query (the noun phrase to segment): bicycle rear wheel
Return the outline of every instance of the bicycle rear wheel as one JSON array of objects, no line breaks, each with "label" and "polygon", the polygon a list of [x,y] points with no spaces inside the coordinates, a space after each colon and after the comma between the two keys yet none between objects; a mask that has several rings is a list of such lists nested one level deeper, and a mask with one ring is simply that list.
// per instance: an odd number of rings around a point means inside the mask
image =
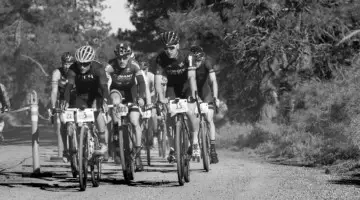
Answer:
[{"label": "bicycle rear wheel", "polygon": [[183,141],[182,132],[182,123],[181,121],[177,119],[175,123],[176,123],[175,130],[175,149],[176,155],[177,169],[178,181],[181,186],[184,185],[184,158],[183,160],[184,156],[183,145],[182,146]]},{"label": "bicycle rear wheel", "polygon": [[202,123],[201,121],[199,133],[200,137],[199,136],[200,142],[201,153],[203,164],[204,169],[207,173],[209,170],[209,158],[210,160],[209,153],[209,143],[207,135],[208,130],[205,122],[203,121]]},{"label": "bicycle rear wheel", "polygon": [[159,134],[162,134],[161,137],[162,138],[160,144],[159,142],[159,146],[161,146],[161,153],[163,158],[167,157],[166,156],[167,144],[167,134],[168,130],[167,128],[166,121],[162,122],[165,123],[161,126],[163,126],[162,129],[161,133]]},{"label": "bicycle rear wheel", "polygon": [[[99,187],[100,183],[101,175],[101,158],[99,157],[94,157],[90,160],[92,160],[91,165],[91,180],[94,188],[95,187]],[[93,139],[95,140],[94,147],[98,147],[100,144],[98,139],[97,137]],[[88,138],[90,138],[89,136]]]},{"label": "bicycle rear wheel", "polygon": [[88,146],[87,141],[88,131],[89,131],[87,127],[83,126],[81,129],[80,133],[79,144],[79,177],[80,191],[84,191],[86,190],[88,167],[88,157],[87,159],[88,151]]}]

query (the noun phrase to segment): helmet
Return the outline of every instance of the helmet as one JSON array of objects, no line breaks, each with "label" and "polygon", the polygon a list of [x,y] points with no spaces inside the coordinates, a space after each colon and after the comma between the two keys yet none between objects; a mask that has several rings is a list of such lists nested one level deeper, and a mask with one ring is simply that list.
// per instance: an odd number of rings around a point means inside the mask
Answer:
[{"label": "helmet", "polygon": [[83,63],[90,62],[94,60],[95,58],[95,49],[88,45],[86,45],[77,49],[75,53],[75,57],[76,61]]},{"label": "helmet", "polygon": [[199,60],[205,56],[205,52],[203,50],[200,46],[192,46],[190,49],[190,50],[193,54],[195,58],[195,60]]},{"label": "helmet", "polygon": [[66,52],[62,54],[61,59],[62,63],[70,63],[74,62],[74,58],[70,52]]},{"label": "helmet", "polygon": [[173,45],[178,44],[180,39],[179,40],[179,36],[176,32],[170,31],[169,32],[165,32],[160,34],[160,38],[161,42],[165,45]]},{"label": "helmet", "polygon": [[121,44],[117,44],[115,49],[114,52],[116,56],[124,56],[132,54],[132,50],[130,46],[130,45],[123,43],[119,43]]}]

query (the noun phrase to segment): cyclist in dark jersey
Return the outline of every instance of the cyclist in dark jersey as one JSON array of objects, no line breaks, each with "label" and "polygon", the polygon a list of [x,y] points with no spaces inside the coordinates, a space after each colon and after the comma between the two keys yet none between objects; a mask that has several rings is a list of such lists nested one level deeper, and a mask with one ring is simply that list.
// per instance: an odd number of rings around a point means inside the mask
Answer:
[{"label": "cyclist in dark jersey", "polygon": [[[106,72],[111,76],[112,82],[110,88],[110,98],[112,104],[127,103],[129,102],[138,104],[140,106],[144,106],[145,102],[143,101],[146,100],[146,107],[151,108],[151,100],[150,96],[146,92],[146,87],[145,78],[143,73],[138,63],[134,58],[133,53],[129,45],[124,43],[119,43],[116,47],[114,52],[117,58],[112,59],[107,63],[109,63],[106,67]],[[142,132],[140,124],[140,113],[137,106],[133,105],[130,109],[129,118],[132,125],[135,131],[135,136],[136,142],[134,152],[134,156],[136,156],[137,165],[136,168],[137,171],[142,171],[143,169],[140,156]],[[116,131],[118,126],[117,124],[114,124],[114,130]],[[125,99],[121,103],[121,98]],[[112,118],[115,118],[114,114]]]},{"label": "cyclist in dark jersey", "polygon": [[[0,97],[1,109],[1,113],[3,113],[9,111],[10,107],[10,101],[8,95],[8,94],[4,85],[2,84],[0,84]],[[0,120],[0,143],[4,141],[3,131],[5,124],[5,122],[2,117]]]},{"label": "cyclist in dark jersey", "polygon": [[[95,60],[95,51],[91,46],[85,45],[76,50],[75,55],[76,62],[70,66],[68,73],[68,83],[65,89],[65,99],[66,103],[65,108],[69,107],[70,97],[70,92],[72,88],[76,85],[76,89],[75,91],[76,95],[74,103],[71,107],[80,108],[94,108],[101,109],[105,112],[107,112],[107,104],[109,93],[107,84],[108,82],[104,66],[100,63]],[[108,148],[106,139],[105,135],[106,123],[105,119],[98,111],[95,116],[96,118],[96,122],[100,143],[100,149],[96,149],[94,152],[95,155],[103,155],[107,152]]]},{"label": "cyclist in dark jersey", "polygon": [[[167,79],[167,87],[165,96],[170,99],[179,98],[186,98],[190,97],[186,93],[185,88],[186,84],[189,80],[191,92],[190,96],[195,97],[194,93],[196,89],[195,72],[191,71],[187,71],[190,65],[191,67],[193,59],[187,51],[179,49],[179,37],[177,33],[171,31],[160,34],[160,38],[162,42],[165,47],[163,51],[157,56],[156,60],[157,66],[155,72],[155,89],[159,97],[159,101],[162,103],[168,103],[164,96],[162,92],[162,84],[164,75]],[[190,147],[189,151],[192,152],[192,156],[196,157],[200,157],[200,149],[199,149],[197,133],[198,133],[199,125],[197,121],[194,113],[195,105],[194,101],[189,101],[188,105],[189,107],[187,115],[189,120],[189,127],[193,140],[191,141],[192,145]],[[171,147],[168,159],[170,163],[171,162],[175,161],[174,156],[175,154],[173,146],[174,146],[173,141],[169,142]]]},{"label": "cyclist in dark jersey", "polygon": [[[52,79],[51,84],[52,88],[51,95],[51,105],[53,118],[52,119],[52,123],[56,113],[56,108],[63,104],[65,100],[64,96],[65,90],[65,86],[66,86],[68,82],[67,77],[67,73],[69,69],[69,67],[73,64],[75,60],[73,56],[70,52],[66,52],[62,54],[61,59],[61,64],[62,66],[54,70],[52,74]],[[63,162],[67,162],[69,157],[69,153],[67,145],[68,144],[67,140],[68,140],[65,124],[61,123],[60,126],[60,132],[63,144]],[[56,116],[56,119],[59,120],[59,116]]]},{"label": "cyclist in dark jersey", "polygon": [[218,163],[218,159],[217,154],[215,148],[215,127],[213,119],[214,115],[214,102],[218,108],[220,102],[218,98],[218,86],[214,67],[216,65],[214,60],[210,57],[205,55],[203,49],[199,46],[193,46],[189,49],[193,54],[195,62],[194,63],[194,67],[188,70],[194,70],[196,73],[196,80],[199,97],[202,101],[209,104],[209,111],[206,115],[205,119],[209,125],[210,137],[210,163]]}]

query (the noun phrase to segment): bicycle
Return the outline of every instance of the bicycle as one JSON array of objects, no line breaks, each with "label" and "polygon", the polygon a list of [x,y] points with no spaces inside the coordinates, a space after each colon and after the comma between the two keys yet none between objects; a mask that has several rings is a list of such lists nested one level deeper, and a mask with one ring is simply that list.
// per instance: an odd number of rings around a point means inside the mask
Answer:
[{"label": "bicycle", "polygon": [[149,130],[149,120],[151,117],[152,114],[151,109],[145,110],[142,112],[142,116],[141,123],[143,132],[142,133],[143,139],[143,143],[145,147],[147,155],[147,163],[149,167],[151,164],[151,158],[150,156],[151,146],[153,138],[153,131],[151,130]]},{"label": "bicycle", "polygon": [[173,116],[175,125],[175,147],[176,157],[177,169],[178,181],[181,186],[184,185],[184,182],[190,182],[190,162],[191,152],[188,151],[189,147],[189,142],[190,134],[189,129],[186,122],[186,114],[185,114],[188,110],[187,99],[174,98],[176,99],[169,101],[169,112],[175,116]]},{"label": "bicycle", "polygon": [[[118,136],[113,138],[116,143],[116,139],[119,147],[117,150],[120,156],[120,163],[122,167],[123,175],[126,182],[128,183],[132,180],[134,180],[135,166],[135,161],[137,152],[133,152],[135,142],[135,138],[133,136],[133,130],[128,118],[129,111],[129,107],[135,106],[131,103],[124,104],[120,103],[120,104],[113,105],[113,112],[115,112],[115,117],[113,122],[118,124],[117,130],[117,134],[115,133],[113,134]],[[139,109],[140,114],[143,115],[140,107]]]},{"label": "bicycle", "polygon": [[[210,107],[214,106],[215,108],[215,112],[217,112],[216,102],[213,102],[210,104],[203,102],[200,103],[199,100],[197,92],[195,92],[196,97],[195,100],[197,105],[197,109],[195,110],[195,114],[199,114],[200,119],[200,123],[198,136],[199,140],[199,144],[201,151],[201,157],[203,161],[203,166],[205,171],[207,172],[209,171],[210,159],[210,134],[208,124],[205,120],[204,118],[207,116],[205,116],[209,111]],[[200,162],[200,160],[197,161]]]},{"label": "bicycle", "polygon": [[162,105],[163,104],[157,104],[156,109],[157,107],[156,113],[157,111],[158,123],[158,128],[157,126],[158,132],[158,145],[159,157],[165,158],[166,157],[167,143],[167,139],[168,127],[166,123],[167,119],[167,107]]},{"label": "bicycle", "polygon": [[[201,151],[201,156],[203,163],[204,170],[207,172],[209,171],[210,155],[210,145],[209,130],[208,125],[204,119],[205,115],[208,111],[208,103],[202,102],[200,103],[197,97],[197,95],[195,101],[196,99],[197,108],[194,114],[198,114],[200,118],[200,123],[198,136],[199,140],[199,144]],[[197,161],[200,162],[200,160]]]},{"label": "bicycle", "polygon": [[[71,128],[75,127],[75,123],[79,127],[81,127],[79,136],[71,138],[73,142],[70,142],[71,145],[77,145],[76,150],[71,154],[73,154],[71,161],[75,168],[77,163],[77,174],[79,175],[79,179],[80,191],[85,191],[87,186],[87,181],[88,169],[90,166],[91,179],[93,186],[98,188],[101,177],[101,167],[102,157],[93,155],[95,148],[100,146],[99,138],[96,133],[97,132],[95,124],[95,116],[94,112],[99,110],[92,108],[79,109],[75,108],[68,108],[62,112],[62,117],[64,122],[68,124],[67,128]],[[73,130],[74,131],[72,135],[77,132],[76,129],[66,129],[69,131]],[[78,139],[78,143],[73,141]],[[73,156],[76,154],[78,156]],[[75,170],[72,168],[73,172]]]}]

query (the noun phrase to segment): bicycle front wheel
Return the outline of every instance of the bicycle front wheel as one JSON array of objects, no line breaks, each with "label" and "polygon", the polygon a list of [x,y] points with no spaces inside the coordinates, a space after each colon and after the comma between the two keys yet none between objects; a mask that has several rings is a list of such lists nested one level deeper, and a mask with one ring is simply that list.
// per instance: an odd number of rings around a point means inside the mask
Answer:
[{"label": "bicycle front wheel", "polygon": [[71,169],[73,177],[73,178],[77,178],[79,167],[79,162],[77,152],[77,138],[76,127],[72,124],[68,123],[67,126],[67,133],[70,137],[69,138],[69,148],[70,154],[71,160],[70,158],[71,165]]},{"label": "bicycle front wheel", "polygon": [[185,163],[184,156],[183,143],[182,130],[183,128],[182,123],[180,120],[176,120],[175,133],[175,147],[176,155],[177,169],[178,181],[181,186],[184,185],[184,161]]},{"label": "bicycle front wheel", "polygon": [[88,167],[88,147],[87,138],[89,129],[87,127],[83,126],[81,129],[80,133],[79,144],[79,177],[80,191],[84,191],[86,190]]},{"label": "bicycle front wheel", "polygon": [[210,146],[207,135],[208,131],[207,127],[205,122],[203,121],[202,123],[201,121],[199,133],[200,135],[199,140],[200,138],[201,155],[202,157],[204,170],[207,172],[209,171],[209,151],[209,144]]}]

